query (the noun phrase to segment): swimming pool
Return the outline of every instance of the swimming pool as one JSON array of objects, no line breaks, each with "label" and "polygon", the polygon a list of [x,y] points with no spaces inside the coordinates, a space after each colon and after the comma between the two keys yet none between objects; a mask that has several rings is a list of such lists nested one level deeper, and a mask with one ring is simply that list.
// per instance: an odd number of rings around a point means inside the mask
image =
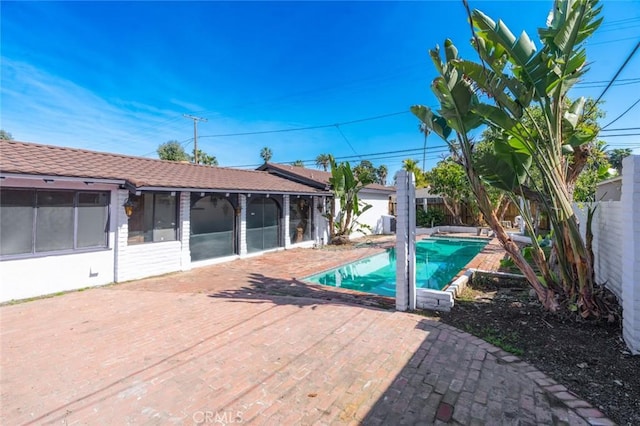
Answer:
[{"label": "swimming pool", "polygon": [[[416,243],[416,284],[417,288],[440,290],[446,287],[462,268],[478,254],[489,241],[484,239],[429,238]],[[396,260],[394,248],[389,248],[384,252],[305,278],[304,281],[330,286],[343,288],[386,296],[394,297],[396,288]]]}]

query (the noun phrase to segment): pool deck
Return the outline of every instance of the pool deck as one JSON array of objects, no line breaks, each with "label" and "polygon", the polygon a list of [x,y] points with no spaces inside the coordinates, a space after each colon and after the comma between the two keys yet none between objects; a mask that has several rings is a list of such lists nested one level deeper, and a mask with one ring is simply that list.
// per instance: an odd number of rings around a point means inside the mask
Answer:
[{"label": "pool deck", "polygon": [[[383,250],[379,245],[348,249],[294,249],[163,276],[0,307],[0,424],[262,424],[266,425],[383,424],[524,424],[610,425],[602,413],[525,362],[475,337],[440,322],[438,318],[389,310],[388,299],[302,283],[300,278]],[[503,255],[490,247],[473,266],[485,270]]]}]

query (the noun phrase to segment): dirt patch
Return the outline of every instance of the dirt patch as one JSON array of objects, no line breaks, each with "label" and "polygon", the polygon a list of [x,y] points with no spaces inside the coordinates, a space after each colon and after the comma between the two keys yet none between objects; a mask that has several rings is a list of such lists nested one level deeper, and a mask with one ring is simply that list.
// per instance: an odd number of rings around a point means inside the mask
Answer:
[{"label": "dirt patch", "polygon": [[477,277],[463,293],[451,312],[436,314],[446,323],[475,335],[520,357],[533,365],[603,412],[612,420],[621,425],[640,425],[640,356],[632,356],[622,340],[620,326],[563,318],[547,313],[530,293],[528,285],[523,281],[485,277]]}]

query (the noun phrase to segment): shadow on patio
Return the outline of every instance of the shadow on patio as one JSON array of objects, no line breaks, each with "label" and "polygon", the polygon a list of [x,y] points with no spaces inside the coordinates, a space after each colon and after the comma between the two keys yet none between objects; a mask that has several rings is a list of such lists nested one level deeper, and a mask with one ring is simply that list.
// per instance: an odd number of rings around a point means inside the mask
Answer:
[{"label": "shadow on patio", "polygon": [[275,304],[291,304],[301,306],[316,305],[319,301],[342,304],[353,304],[384,309],[395,309],[395,300],[392,298],[320,285],[307,283],[295,278],[287,279],[270,277],[257,273],[248,273],[247,285],[238,288],[223,290],[207,295],[213,298],[234,299],[270,301]]}]

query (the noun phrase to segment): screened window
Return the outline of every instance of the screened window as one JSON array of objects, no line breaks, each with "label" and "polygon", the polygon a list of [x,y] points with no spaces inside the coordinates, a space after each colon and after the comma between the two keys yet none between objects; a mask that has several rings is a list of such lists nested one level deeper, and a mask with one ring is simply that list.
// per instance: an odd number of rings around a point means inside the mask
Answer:
[{"label": "screened window", "polygon": [[248,203],[246,221],[247,221],[246,238],[248,252],[254,252],[280,247],[279,228],[280,209],[277,203],[271,198],[254,198]]},{"label": "screened window", "polygon": [[29,254],[92,248],[107,247],[108,238],[109,192],[62,191],[25,189],[11,189],[1,188],[0,193],[0,254],[5,255]]},{"label": "screened window", "polygon": [[312,220],[312,197],[292,197],[290,198],[289,225],[289,230],[290,240],[293,244],[302,242],[312,240],[313,225]]},{"label": "screened window", "polygon": [[129,198],[134,204],[133,212],[128,222],[129,226],[128,244],[137,244],[149,242],[173,241],[177,239],[178,207],[177,196],[170,193],[156,192],[148,192],[137,196],[131,194]]},{"label": "screened window", "polygon": [[202,196],[197,193],[191,193],[191,208],[190,223],[191,227],[190,238],[190,246],[191,260],[196,261],[230,255],[234,254],[235,242],[234,224],[235,220],[235,210],[232,203],[236,201],[235,194],[229,197],[213,194]]}]

